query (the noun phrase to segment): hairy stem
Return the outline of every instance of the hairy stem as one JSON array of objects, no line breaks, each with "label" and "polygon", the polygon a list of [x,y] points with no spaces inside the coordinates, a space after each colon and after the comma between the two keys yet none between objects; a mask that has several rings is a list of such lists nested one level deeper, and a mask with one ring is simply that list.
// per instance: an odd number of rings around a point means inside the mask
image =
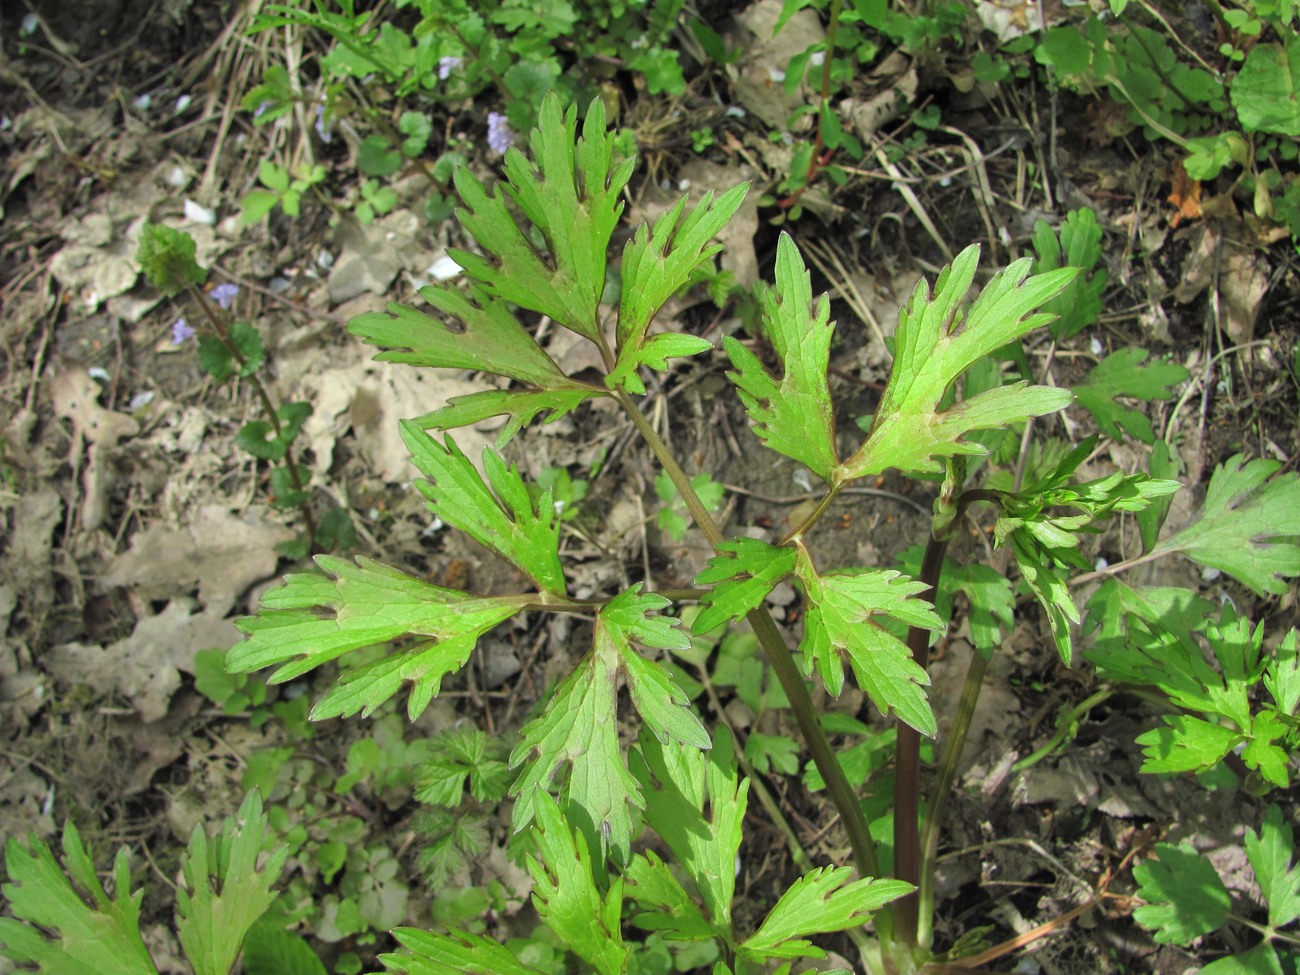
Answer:
[{"label": "hairy stem", "polygon": [[[877,877],[879,872],[876,850],[859,803],[820,724],[817,712],[793,657],[767,608],[761,606],[749,613],[747,617],[789,701],[802,735],[848,834],[859,874],[864,877]],[[615,392],[616,397],[680,493],[686,505],[711,547],[717,550],[724,539],[719,527],[694,490],[689,479],[652,426],[626,392],[620,389]],[[877,932],[883,940],[888,940],[888,915],[883,912],[876,916]]]}]

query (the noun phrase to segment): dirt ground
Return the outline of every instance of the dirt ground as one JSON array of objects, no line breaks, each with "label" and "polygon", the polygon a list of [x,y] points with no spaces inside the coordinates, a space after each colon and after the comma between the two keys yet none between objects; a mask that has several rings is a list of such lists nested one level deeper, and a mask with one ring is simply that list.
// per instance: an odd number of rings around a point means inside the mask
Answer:
[{"label": "dirt ground", "polygon": [[[76,822],[104,867],[119,844],[130,848],[156,958],[178,958],[168,924],[178,851],[196,823],[217,821],[238,807],[256,754],[281,747],[337,778],[368,725],[333,721],[309,734],[283,730],[295,695],[319,699],[323,678],[271,690],[265,702],[227,713],[196,687],[196,654],[236,642],[235,620],[295,564],[276,553],[300,526],[268,501],[265,469],[235,445],[236,430],[258,410],[245,387],[210,383],[190,346],[172,342],[173,321],[195,310],[162,298],[140,279],[135,242],[145,220],[182,224],[198,240],[198,261],[241,288],[238,308],[268,335],[275,394],[314,403],[303,460],[314,476],[314,504],[350,511],[363,553],[436,581],[491,593],[510,585],[508,573],[464,538],[431,530],[395,425],[476,387],[466,378],[382,364],[343,328],[349,317],[413,295],[415,278],[460,238],[452,220],[432,226],[419,217],[420,180],[397,179],[398,207],[369,227],[332,220],[326,207],[308,206],[299,220],[241,227],[235,207],[280,135],[252,127],[236,105],[267,59],[267,39],[241,40],[240,5],[179,0],[91,0],[37,5],[43,29],[20,43],[21,4],[2,9],[0,289],[0,835],[55,837],[64,820]],[[1185,519],[1212,466],[1240,450],[1294,467],[1300,454],[1300,408],[1287,367],[1297,343],[1300,282],[1290,241],[1265,238],[1229,199],[1195,220],[1174,220],[1167,151],[1139,142],[1090,143],[1060,103],[1058,137],[1047,139],[1050,94],[1026,82],[996,106],[950,110],[985,156],[975,168],[959,140],[932,143],[912,161],[920,205],[955,249],[998,230],[985,258],[999,263],[1026,252],[1034,220],[1088,204],[1099,212],[1111,278],[1100,340],[1109,349],[1140,344],[1186,365],[1194,377],[1176,403],[1154,403],[1157,419],[1176,429],[1190,485],[1170,519]],[[984,687],[943,849],[940,943],[976,921],[996,924],[994,942],[1062,916],[1138,843],[1189,837],[1240,874],[1242,815],[1189,781],[1140,776],[1134,739],[1153,713],[1138,698],[1116,695],[1081,722],[1073,750],[1011,775],[1009,756],[1026,756],[1050,737],[1058,713],[1095,689],[1087,667],[1063,668],[1035,606],[1026,604]],[[900,298],[947,259],[893,183],[879,173],[789,228],[815,267],[814,287],[831,291],[838,328],[833,381],[842,430],[874,408],[889,362],[872,320],[891,330]],[[587,497],[564,542],[578,596],[647,578],[658,586],[688,586],[709,552],[698,534],[677,543],[655,529],[654,463],[609,410],[592,409],[515,439],[508,454],[531,476],[558,466],[590,481]],[[722,354],[683,366],[662,382],[646,408],[687,467],[732,486],[724,501],[728,531],[771,537],[808,489],[760,447],[726,381]],[[518,730],[542,689],[577,658],[583,624],[520,618],[493,634],[416,727],[401,732],[409,742],[467,721],[498,734]],[[1025,972],[1183,972],[1201,964],[1192,953],[1157,945],[1130,920],[1132,879],[1119,874],[1113,901],[1041,940]],[[923,487],[891,477],[840,505],[817,542],[824,565],[888,565],[903,548],[923,542],[930,499]],[[277,797],[285,808],[359,819],[369,843],[383,837],[410,879],[395,918],[425,924],[438,893],[420,879],[411,781],[368,779],[346,795],[303,800],[282,776]],[[663,209],[659,179],[700,191],[762,176],[749,153],[697,154],[648,139],[630,210],[635,219]],[[774,772],[768,783],[816,861],[844,858],[846,845],[823,798]],[[1296,621],[1295,594],[1266,603],[1185,563],[1160,563],[1146,580],[1197,587],[1278,631]],[[775,831],[756,822],[738,895],[762,902],[791,874]],[[729,243],[737,275],[770,274],[777,239],[771,213],[750,209]],[[957,700],[970,648],[958,627],[934,649],[937,711]],[[701,292],[675,301],[673,314],[700,334],[740,333],[739,311],[718,311]],[[520,882],[503,855],[508,816],[490,827],[492,853],[456,872],[462,883]],[[352,950],[368,961],[390,941],[340,934],[318,917],[312,928],[327,959]],[[1096,360],[1085,336],[1056,351],[1047,375],[1065,386]],[[1119,561],[1130,541],[1117,532],[1097,537],[1088,557]],[[306,901],[329,894],[319,871],[301,867],[294,893]],[[627,113],[650,133],[670,110],[648,98]],[[1027,160],[1048,180],[1054,210],[1023,185]],[[797,634],[799,609],[793,592],[776,594],[779,621]],[[1146,469],[1132,448],[1115,447],[1095,464]],[[1030,134],[997,154],[999,125],[1012,118]],[[572,370],[586,353],[553,336],[550,354]],[[488,423],[457,438],[468,453],[496,438]],[[671,110],[707,115],[711,102],[694,89]],[[337,156],[323,155],[334,181],[357,178]],[[214,222],[186,221],[185,200],[213,210]],[[497,164],[485,151],[470,164],[487,176]],[[258,724],[255,711],[280,703],[279,718]],[[853,714],[862,700],[853,693],[834,707]],[[794,733],[768,715],[763,731]],[[988,545],[978,530],[961,545]]]}]

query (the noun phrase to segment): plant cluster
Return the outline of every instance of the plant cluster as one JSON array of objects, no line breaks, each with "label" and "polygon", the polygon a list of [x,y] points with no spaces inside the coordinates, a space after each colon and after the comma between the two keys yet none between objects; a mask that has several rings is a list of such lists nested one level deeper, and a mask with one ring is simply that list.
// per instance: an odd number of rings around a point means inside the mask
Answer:
[{"label": "plant cluster", "polygon": [[[1288,785],[1300,722],[1300,666],[1294,630],[1272,645],[1261,628],[1184,590],[1121,583],[1123,571],[1175,554],[1230,576],[1259,596],[1280,595],[1300,572],[1300,477],[1272,461],[1230,457],[1215,469],[1196,517],[1176,531],[1164,527],[1177,453],[1128,402],[1165,399],[1186,374],[1137,350],[1114,351],[1072,390],[1037,384],[1021,341],[1041,327],[1062,340],[1089,326],[1101,307],[1096,224],[1085,211],[1034,235],[1035,252],[981,280],[978,248],[964,249],[933,283],[920,282],[900,310],[887,388],[862,433],[837,425],[828,372],[834,327],[793,240],[783,235],[760,309],[768,357],[731,335],[722,339],[732,385],[764,447],[823,486],[783,536],[725,538],[703,493],[715,483],[687,473],[638,406],[649,372],[716,351],[713,343],[659,319],[664,303],[706,272],[748,187],[679,202],[608,258],[635,159],[621,158],[601,100],[591,102],[579,131],[577,109],[545,98],[526,153],[509,148],[502,181],[489,188],[462,167],[454,173],[461,225],[480,250],[452,252],[466,279],[420,290],[436,314],[401,305],[353,319],[350,331],[382,349],[380,359],[504,379],[401,426],[431,516],[469,536],[518,570],[521,591],[483,595],[434,584],[373,559],[321,555],[266,596],[225,661],[231,676],[272,668],[272,685],[337,666],[337,684],[310,708],[310,718],[379,716],[332,789],[410,787],[425,804],[423,869],[436,878],[483,843],[483,810],[508,794],[538,918],[551,933],[499,943],[453,903],[440,930],[396,929],[400,950],[380,956],[388,972],[535,975],[579,968],[609,975],[709,968],[714,975],[791,971],[825,955],[825,935],[847,932],[868,972],[905,973],[984,963],[1016,947],[982,944],[979,932],[936,947],[933,872],[942,817],[980,682],[1022,596],[1037,603],[1062,661],[1090,660],[1113,692],[1139,687],[1169,712],[1139,738],[1150,773],[1200,772],[1211,785],[1261,794]],[[561,553],[562,492],[581,500],[572,478],[531,485],[504,451],[526,425],[563,416],[598,398],[611,401],[641,436],[679,497],[658,491],[676,519],[688,514],[714,554],[689,590],[648,591],[643,583],[585,598],[571,594]],[[1268,909],[1265,923],[1234,903],[1209,863],[1188,847],[1162,843],[1133,872],[1143,904],[1133,916],[1161,940],[1185,944],[1235,923],[1260,935],[1248,956],[1211,962],[1209,971],[1274,972],[1296,963],[1294,924],[1300,910],[1292,831],[1275,807],[1247,837],[1247,852]],[[575,614],[589,622],[590,648],[543,698],[506,755],[473,729],[408,744],[394,705],[416,720],[489,631],[522,612]],[[119,855],[114,897],[104,894],[73,832],[64,865],[87,899],[80,898],[40,841],[8,843],[12,919],[0,923],[0,945],[45,968],[88,957],[90,937],[114,946],[110,971],[147,972],[125,858]],[[267,821],[254,797],[214,846],[192,841],[180,925],[194,971],[228,973],[245,937],[245,969],[285,851],[255,867]],[[762,782],[763,770],[796,770],[807,748],[806,785],[825,788],[852,849],[853,865],[815,865],[792,843],[799,874],[748,924],[738,918],[736,874],[751,796],[778,817]],[[348,879],[326,914],[340,935],[398,923],[398,864],[388,848],[363,843],[338,822],[312,839],[317,800],[292,753],[259,761],[255,785],[286,810],[271,845],[312,852],[320,871]],[[816,536],[837,496],[890,470],[937,486],[926,543],[895,568],[825,565]],[[947,626],[959,593],[968,606],[972,653],[964,699],[938,757],[934,788],[921,804],[921,744],[939,729],[926,689],[929,645]],[[1078,400],[1105,434],[1151,444],[1148,471],[1097,473],[1095,444],[1020,435]],[[540,314],[593,344],[604,367],[600,379],[568,375],[525,327],[520,312]],[[732,732],[716,693],[728,687],[756,713],[788,708],[803,741]],[[1131,515],[1140,549],[1099,570],[1080,551],[1083,538]],[[816,709],[811,687],[839,696],[851,678],[891,726],[888,731]],[[164,233],[142,255],[157,281],[196,290],[201,274]],[[949,544],[985,505],[1005,561],[989,567]],[[787,581],[802,594],[803,637],[788,647],[765,603]],[[499,446],[471,459],[449,431],[504,415]],[[293,880],[266,927],[295,953]],[[890,773],[889,807],[860,800],[861,782]],[[223,685],[213,686],[244,708],[266,701],[238,677]],[[233,372],[253,361],[247,349],[213,322]],[[1081,613],[1071,586],[1098,572],[1108,578]],[[620,687],[641,721],[632,742],[620,736]],[[862,738],[837,752],[830,735]],[[470,906],[494,905],[486,890]]]},{"label": "plant cluster", "polygon": [[293,446],[312,410],[310,402],[275,403],[260,375],[266,363],[265,343],[258,328],[246,320],[235,320],[230,314],[240,289],[228,283],[215,286],[209,294],[201,288],[209,273],[195,262],[196,244],[187,233],[162,224],[146,224],[142,231],[137,258],[150,284],[169,298],[184,292],[200,309],[204,320],[198,330],[183,317],[173,324],[172,339],[177,346],[197,336],[199,367],[216,382],[239,381],[247,383],[264,418],[244,422],[235,438],[239,446],[258,461],[270,464],[267,474],[267,492],[274,507],[301,513],[305,535],[278,548],[285,556],[297,558],[311,553],[353,547],[356,534],[346,509],[335,508],[318,520],[314,511],[308,481],[310,475],[297,462]]}]

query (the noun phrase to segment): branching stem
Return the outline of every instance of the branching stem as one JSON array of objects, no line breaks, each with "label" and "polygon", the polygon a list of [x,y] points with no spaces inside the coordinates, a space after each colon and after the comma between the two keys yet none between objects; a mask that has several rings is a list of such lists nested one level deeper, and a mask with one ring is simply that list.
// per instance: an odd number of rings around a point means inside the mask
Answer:
[{"label": "branching stem", "polygon": [[[879,866],[874,843],[860,805],[820,724],[819,717],[797,665],[767,608],[762,606],[748,613],[747,617],[789,701],[802,735],[816,765],[826,783],[828,793],[848,833],[858,871],[862,877],[879,877]],[[717,550],[723,541],[721,530],[694,490],[689,479],[654,428],[625,391],[620,389],[615,396],[674,484],[710,546]],[[888,912],[876,914],[877,935],[886,943],[890,940]]]}]

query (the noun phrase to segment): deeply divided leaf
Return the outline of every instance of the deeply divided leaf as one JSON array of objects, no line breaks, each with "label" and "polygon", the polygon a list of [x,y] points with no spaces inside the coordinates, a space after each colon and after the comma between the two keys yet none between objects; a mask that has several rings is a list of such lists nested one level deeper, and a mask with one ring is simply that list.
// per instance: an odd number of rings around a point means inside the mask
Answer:
[{"label": "deeply divided leaf", "polygon": [[[455,171],[455,184],[465,208],[456,212],[464,228],[490,256],[454,250],[451,256],[493,296],[542,314],[595,342],[600,332],[599,303],[604,288],[608,245],[623,208],[618,196],[632,174],[634,158],[614,165],[614,134],[607,132],[603,101],[595,98],[589,107],[580,139],[576,139],[576,106],[562,116],[559,97],[553,93],[544,100],[530,140],[535,162],[513,147],[505,154],[505,181],[490,192],[465,167]],[[507,203],[509,197],[541,239],[537,241],[516,219]]]},{"label": "deeply divided leaf", "polygon": [[843,663],[850,664],[862,690],[866,692],[883,715],[894,711],[899,718],[926,735],[934,736],[938,730],[924,688],[930,682],[927,673],[913,661],[908,646],[881,625],[885,615],[909,626],[937,629],[943,625],[928,603],[917,597],[927,586],[891,570],[840,570],[819,576],[804,550],[799,551],[796,573],[808,601],[804,638],[800,645],[809,673],[815,666],[830,693],[838,697],[843,685]]},{"label": "deeply divided leaf", "polygon": [[767,446],[801,463],[827,482],[838,461],[834,440],[834,418],[827,376],[830,346],[834,327],[829,318],[829,299],[824,295],[813,301],[810,277],[791,238],[783,233],[779,239],[776,266],[776,286],[763,295],[764,332],[779,360],[782,374],[778,381],[751,350],[731,336],[725,339],[726,349],[736,371],[729,374],[755,426],[755,431]]},{"label": "deeply divided leaf", "polygon": [[641,655],[632,645],[632,640],[657,648],[686,649],[690,639],[675,627],[676,620],[648,615],[669,605],[663,597],[641,593],[639,584],[610,601],[597,616],[591,651],[558,687],[542,715],[526,725],[511,758],[511,767],[525,766],[515,786],[514,827],[519,831],[534,818],[537,790],[550,787],[561,769],[568,770],[562,790],[566,818],[584,832],[591,850],[609,854],[619,865],[628,862],[632,829],[631,808],[645,804],[637,784],[625,766],[619,741],[617,712],[618,676],[626,678],[630,694],[648,730],[662,742],[677,741],[697,750],[710,747],[708,732],[690,709],[689,700],[662,665]]},{"label": "deeply divided leaf", "polygon": [[1138,895],[1148,903],[1134,910],[1134,917],[1142,925],[1153,930],[1156,942],[1167,944],[1188,945],[1193,939],[1216,931],[1228,918],[1231,907],[1231,899],[1213,865],[1186,843],[1176,846],[1160,842],[1155,848],[1157,858],[1135,866],[1132,873],[1139,883]]},{"label": "deeply divided leaf", "polygon": [[195,828],[181,866],[186,885],[177,889],[177,933],[196,975],[229,975],[246,934],[276,898],[273,890],[288,853],[288,846],[279,847],[259,869],[258,863],[267,822],[258,792],[250,792],[235,817],[227,820],[218,836],[209,841],[201,825]]},{"label": "deeply divided leaf", "polygon": [[651,321],[666,301],[689,282],[697,269],[721,250],[721,245],[710,243],[736,213],[748,190],[748,184],[739,184],[717,197],[710,191],[685,215],[687,201],[684,197],[657,219],[652,229],[643,224],[624,248],[622,263],[622,285],[617,333],[617,342],[620,364],[626,355],[638,356]]},{"label": "deeply divided leaf", "polygon": [[718,932],[729,934],[736,875],[735,863],[741,840],[749,783],[738,779],[733,741],[724,726],[715,730],[712,749],[706,753],[673,741],[662,744],[652,735],[642,734],[638,751],[633,752],[632,768],[645,792],[645,819],[668,845],[703,901],[709,924]]},{"label": "deeply divided leaf", "polygon": [[32,834],[25,845],[12,836],[5,847],[6,868],[10,881],[1,888],[13,918],[0,918],[0,949],[8,962],[34,964],[43,972],[94,975],[158,975],[138,930],[142,892],[132,892],[127,849],[119,850],[112,869],[112,897],[107,894],[74,825],[68,821],[63,832],[64,855],[62,868],[44,842]]},{"label": "deeply divided leaf", "polygon": [[264,595],[261,614],[239,620],[236,624],[249,638],[230,649],[226,667],[235,674],[279,665],[269,679],[272,683],[291,680],[349,652],[411,637],[423,640],[344,675],[342,685],[326,696],[314,709],[314,718],[369,712],[410,684],[409,712],[415,718],[438,691],[443,677],[463,666],[480,635],[522,610],[536,594],[480,597],[427,584],[396,569],[361,557],[354,562],[320,555],[315,561],[328,575],[298,573],[287,576],[285,586]]},{"label": "deeply divided leaf", "polygon": [[1091,413],[1104,434],[1117,441],[1123,441],[1125,432],[1147,444],[1155,443],[1156,435],[1145,413],[1123,404],[1119,398],[1130,398],[1145,402],[1168,400],[1173,397],[1172,387],[1186,380],[1189,374],[1183,366],[1165,360],[1143,365],[1148,355],[1147,349],[1127,348],[1113,353],[1101,361],[1073,390],[1077,401]]},{"label": "deeply divided leaf", "polygon": [[566,589],[559,557],[559,522],[548,490],[533,498],[516,467],[507,465],[496,451],[486,449],[483,456],[486,481],[448,434],[444,446],[421,430],[415,422],[401,421],[401,433],[417,467],[429,480],[416,482],[436,517],[466,533],[525,572],[543,590],[561,595]]},{"label": "deeply divided leaf", "polygon": [[1077,269],[1067,268],[1029,276],[1031,259],[1016,261],[992,278],[969,309],[964,309],[965,295],[973,282],[978,260],[978,247],[965,249],[940,275],[933,294],[922,280],[899,315],[894,363],[885,394],[864,445],[839,468],[843,478],[860,478],[894,468],[909,472],[942,472],[941,457],[965,454],[982,455],[985,449],[965,437],[970,431],[1003,427],[1065,408],[1073,398],[1068,391],[1019,383],[990,390],[941,410],[940,405],[947,389],[962,373],[980,359],[1051,320],[1051,314],[1034,312],[1069,285]]},{"label": "deeply divided leaf", "polygon": [[793,548],[776,546],[754,539],[740,538],[723,542],[719,547],[720,554],[710,559],[706,568],[697,575],[695,584],[712,586],[703,599],[704,607],[693,623],[693,632],[703,634],[729,621],[736,621],[758,607],[777,584],[794,572],[797,554]]},{"label": "deeply divided leaf", "polygon": [[872,912],[915,889],[911,884],[899,880],[864,878],[851,881],[854,871],[850,866],[819,868],[803,876],[787,889],[767,916],[757,932],[738,947],[740,953],[756,961],[774,958],[825,957],[825,952],[808,942],[803,936],[838,931],[865,924]]},{"label": "deeply divided leaf", "polygon": [[1199,516],[1182,530],[1158,543],[1152,554],[1179,552],[1198,563],[1225,571],[1257,593],[1281,595],[1287,591],[1287,579],[1300,575],[1300,475],[1290,472],[1269,480],[1282,465],[1277,461],[1258,459],[1247,462],[1238,454],[1215,469]]},{"label": "deeply divided leaf", "polygon": [[571,831],[555,801],[539,788],[534,803],[540,859],[530,860],[529,871],[534,881],[533,901],[541,918],[566,946],[588,962],[601,975],[624,975],[631,949],[623,943],[620,928],[622,908],[622,880],[617,878],[603,896],[593,878],[591,857],[582,831]]}]

